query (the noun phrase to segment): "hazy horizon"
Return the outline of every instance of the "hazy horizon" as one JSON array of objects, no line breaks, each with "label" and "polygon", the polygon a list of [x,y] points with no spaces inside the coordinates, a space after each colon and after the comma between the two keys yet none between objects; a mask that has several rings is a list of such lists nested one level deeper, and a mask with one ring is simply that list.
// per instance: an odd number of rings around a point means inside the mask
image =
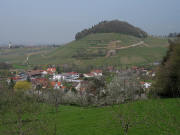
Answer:
[{"label": "hazy horizon", "polygon": [[0,44],[7,44],[9,40],[14,44],[25,44],[29,45],[40,44],[61,44],[69,42],[73,40],[76,33],[82,30],[100,22],[104,20],[112,20],[117,19],[121,21],[125,21],[144,30],[149,34],[158,35],[166,35],[172,32],[180,32],[180,13],[179,15],[180,10],[179,6],[180,2],[179,0],[153,0],[149,1],[139,0],[113,0],[109,1],[97,0],[99,1],[93,0],[90,1],[86,0],[75,0],[77,1],[63,0],[60,1],[56,0],[51,1],[49,0],[33,0],[29,1],[23,0],[0,0]]}]

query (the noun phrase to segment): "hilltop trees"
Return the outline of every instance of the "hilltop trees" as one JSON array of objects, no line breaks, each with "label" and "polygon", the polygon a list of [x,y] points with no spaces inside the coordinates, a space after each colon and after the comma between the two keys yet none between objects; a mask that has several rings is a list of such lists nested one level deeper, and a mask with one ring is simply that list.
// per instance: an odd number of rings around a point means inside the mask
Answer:
[{"label": "hilltop trees", "polygon": [[76,40],[78,40],[90,34],[95,33],[115,33],[126,34],[141,38],[144,38],[148,36],[146,32],[145,32],[139,28],[135,27],[132,25],[126,22],[123,22],[118,20],[114,20],[112,21],[103,21],[96,25],[95,25],[91,27],[93,28],[85,29],[82,31],[77,33],[75,37]]}]

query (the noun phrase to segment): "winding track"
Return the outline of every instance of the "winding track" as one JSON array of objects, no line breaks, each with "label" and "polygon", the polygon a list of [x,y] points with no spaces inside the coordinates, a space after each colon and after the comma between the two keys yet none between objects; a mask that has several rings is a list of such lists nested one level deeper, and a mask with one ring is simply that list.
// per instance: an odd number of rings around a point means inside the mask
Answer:
[{"label": "winding track", "polygon": [[114,48],[117,50],[125,49],[133,47],[139,46],[144,44],[144,41],[140,41],[139,43],[133,44],[129,46],[122,47],[118,48]]},{"label": "winding track", "polygon": [[[143,45],[145,45],[144,41],[140,41],[139,43],[136,43],[128,46],[116,48],[112,48],[112,49],[117,50],[125,49],[138,46]],[[109,46],[105,47],[89,47],[93,49],[93,48],[96,49],[102,49],[100,48],[105,49],[109,49]],[[148,46],[147,44],[146,46]]]}]

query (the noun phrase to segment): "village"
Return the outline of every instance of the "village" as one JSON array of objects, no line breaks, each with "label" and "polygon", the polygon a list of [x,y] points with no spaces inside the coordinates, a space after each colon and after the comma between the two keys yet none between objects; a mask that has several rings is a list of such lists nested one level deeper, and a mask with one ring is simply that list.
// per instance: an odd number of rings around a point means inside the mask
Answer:
[{"label": "village", "polygon": [[65,92],[70,91],[82,92],[86,92],[89,88],[93,79],[101,80],[106,81],[103,83],[108,83],[106,80],[110,78],[110,80],[116,75],[121,75],[121,73],[126,72],[132,72],[136,74],[138,76],[137,79],[139,83],[144,91],[148,90],[151,87],[153,78],[156,76],[155,71],[146,69],[141,67],[133,66],[130,68],[123,70],[118,70],[111,66],[110,66],[105,70],[95,69],[90,71],[89,73],[83,73],[73,72],[75,71],[70,72],[58,73],[56,69],[56,67],[50,67],[45,70],[41,70],[37,69],[36,70],[18,71],[13,74],[13,70],[12,72],[13,76],[8,78],[7,79],[8,85],[11,85],[12,81],[16,86],[17,82],[29,82],[32,86],[32,90],[37,90],[50,89],[57,90]]}]

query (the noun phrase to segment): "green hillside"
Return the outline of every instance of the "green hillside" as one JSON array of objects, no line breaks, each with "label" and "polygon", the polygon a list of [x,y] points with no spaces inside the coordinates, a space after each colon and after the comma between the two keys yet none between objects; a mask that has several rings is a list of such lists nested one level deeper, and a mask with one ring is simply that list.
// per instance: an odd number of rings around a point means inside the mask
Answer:
[{"label": "green hillside", "polygon": [[[49,63],[64,64],[71,64],[73,63],[77,65],[99,65],[110,64],[114,65],[121,64],[144,64],[152,62],[161,60],[164,55],[165,55],[167,48],[168,44],[168,40],[166,39],[150,37],[144,39],[131,36],[113,33],[103,33],[99,34],[93,34],[89,35],[84,38],[70,43],[61,47],[50,53],[48,53],[43,57],[39,55],[33,55],[30,60],[30,63],[36,64],[40,63],[45,64]],[[138,42],[144,41],[144,44],[138,46],[125,49],[123,49],[117,50],[115,49],[113,42],[111,46],[112,41],[117,42],[116,47],[118,48],[130,46],[133,44],[140,43]],[[107,54],[109,50],[115,50],[116,54],[107,57]]]},{"label": "green hillside", "polygon": [[19,64],[25,63],[25,62],[27,58],[28,55],[30,59],[32,57],[30,56],[37,55],[41,55],[49,53],[54,50],[55,50],[55,48],[45,47],[21,47],[23,48],[18,48],[4,49],[0,49],[0,62],[18,63]]},{"label": "green hillside", "polygon": [[[57,134],[64,135],[123,135],[124,133],[120,122],[129,122],[130,128],[129,126],[128,135],[161,135],[159,134],[166,135],[179,135],[180,131],[180,126],[179,128],[180,120],[180,109],[179,107],[180,99],[156,99],[158,100],[153,100],[139,101],[132,103],[117,105],[113,107],[109,106],[110,107],[103,107],[99,108],[91,107],[84,107],[86,108],[81,107],[65,106],[60,106],[56,115],[53,109],[46,106],[40,105],[44,108],[41,113],[40,111],[38,120],[43,121],[43,123],[39,122],[45,130],[44,130],[46,134],[52,134],[53,132],[55,121],[57,124]],[[14,114],[11,115],[7,113],[3,116],[5,118],[13,120],[13,115],[16,120]],[[4,124],[3,126],[0,126],[0,135],[5,128],[9,129],[9,125]],[[33,119],[31,115],[27,115],[27,118]],[[27,126],[32,123],[27,123],[26,127]],[[13,124],[10,125],[13,127]]]},{"label": "green hillside", "polygon": [[[96,34],[91,34],[81,39],[76,41],[72,41],[72,42],[58,48],[22,48],[12,49],[0,50],[0,62],[5,62],[16,63],[20,64],[25,62],[28,55],[30,64],[74,64],[80,66],[84,66],[93,65],[100,66],[105,64],[112,65],[123,64],[123,65],[127,64],[131,64],[135,65],[144,64],[150,63],[156,61],[160,61],[165,54],[167,49],[168,44],[168,40],[166,39],[154,37],[140,38],[132,36],[114,33],[100,33]],[[141,44],[137,46],[132,46],[133,44],[137,44],[141,43]]]}]

